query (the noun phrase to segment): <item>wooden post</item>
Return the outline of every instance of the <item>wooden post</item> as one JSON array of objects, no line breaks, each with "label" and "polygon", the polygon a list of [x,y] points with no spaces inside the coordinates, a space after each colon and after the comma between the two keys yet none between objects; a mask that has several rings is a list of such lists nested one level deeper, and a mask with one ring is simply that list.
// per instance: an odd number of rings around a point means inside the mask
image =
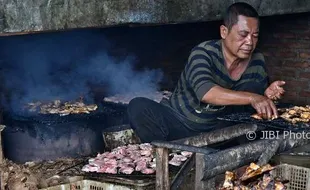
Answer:
[{"label": "wooden post", "polygon": [[156,151],[156,190],[169,190],[170,188],[169,172],[168,163],[168,149],[166,148],[158,148],[157,146]]},{"label": "wooden post", "polygon": [[204,158],[205,154],[196,153],[196,164],[195,183],[195,190],[217,190],[217,183],[220,178],[217,176],[214,177],[206,180],[203,180],[203,177],[205,169],[205,165],[206,163]]},{"label": "wooden post", "polygon": [[172,141],[172,142],[180,144],[189,145],[197,147],[201,147],[217,143],[226,141],[240,136],[245,135],[249,132],[257,131],[259,127],[255,124],[238,124],[236,125],[208,132],[202,134],[197,136],[189,137]]},{"label": "wooden post", "polygon": [[0,125],[0,162],[2,165],[4,158],[3,154],[2,139],[2,131],[4,130],[5,126],[6,125]]},{"label": "wooden post", "polygon": [[[6,125],[0,125],[0,164],[3,164],[4,160],[3,152],[2,141],[2,131],[4,130],[5,126]],[[4,175],[3,171],[0,171],[0,189],[3,190],[5,189]]]},{"label": "wooden post", "polygon": [[196,160],[195,165],[196,163],[195,180],[195,190],[202,190],[207,189],[207,185],[205,180],[204,182],[202,179],[204,173],[205,163],[204,158],[205,154],[197,153],[196,154]]}]

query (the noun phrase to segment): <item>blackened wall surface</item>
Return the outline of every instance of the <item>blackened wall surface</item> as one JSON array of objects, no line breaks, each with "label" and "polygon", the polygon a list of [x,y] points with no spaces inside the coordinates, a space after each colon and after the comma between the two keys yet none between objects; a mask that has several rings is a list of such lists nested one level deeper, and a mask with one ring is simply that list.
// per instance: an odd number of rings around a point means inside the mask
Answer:
[{"label": "blackened wall surface", "polygon": [[[142,90],[150,89],[151,88],[140,81],[152,82],[146,78],[154,76],[154,70],[160,70],[164,75],[162,83],[164,89],[173,89],[186,62],[191,49],[200,42],[211,39],[218,38],[219,22],[209,22],[207,23],[199,23],[171,25],[132,27],[124,26],[110,28],[96,29],[84,29],[69,31],[11,36],[6,36],[0,37],[0,74],[3,74],[3,85],[9,86],[12,90],[25,92],[21,95],[36,95],[43,94],[38,99],[44,99],[49,98],[54,99],[58,97],[62,94],[66,96],[72,91],[74,96],[83,93],[87,93],[86,81],[91,79],[91,83],[107,85],[104,83],[108,82],[115,92],[121,93],[122,89],[136,83],[134,92],[140,84]],[[135,70],[141,71],[140,74],[132,71],[129,66],[121,66],[129,63]],[[99,92],[102,88],[100,87],[95,89]],[[125,92],[132,92],[125,89]],[[62,83],[66,87],[61,87]],[[55,97],[50,96],[55,93]],[[26,101],[31,101],[32,97]],[[21,98],[16,98],[19,102]]]},{"label": "blackened wall surface", "polygon": [[224,10],[233,2],[244,1],[254,6],[258,11],[261,16],[295,13],[305,12],[310,10],[310,1],[304,0],[224,0],[220,1],[216,0],[35,0],[0,0],[0,33],[29,32],[39,31],[62,30],[93,27],[100,27],[125,24],[133,23],[146,24],[188,23],[196,22],[217,20],[221,19]]}]

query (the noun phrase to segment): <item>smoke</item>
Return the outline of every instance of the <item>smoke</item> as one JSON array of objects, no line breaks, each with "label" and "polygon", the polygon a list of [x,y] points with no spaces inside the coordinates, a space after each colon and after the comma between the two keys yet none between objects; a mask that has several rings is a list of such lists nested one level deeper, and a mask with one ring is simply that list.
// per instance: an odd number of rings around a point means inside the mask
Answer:
[{"label": "smoke", "polygon": [[93,86],[104,87],[106,95],[134,93],[140,91],[152,93],[158,90],[158,83],[162,80],[163,74],[161,70],[147,69],[136,71],[134,66],[139,60],[133,55],[128,55],[124,57],[114,57],[108,54],[112,47],[110,43],[102,33],[93,31],[89,32],[81,31],[74,32],[58,33],[23,36],[6,37],[0,38],[0,62],[2,82],[1,90],[2,104],[13,111],[18,111],[21,107],[27,103],[35,101],[51,101],[57,99],[68,101],[69,100],[75,100],[82,95],[88,102],[94,99],[94,94],[92,90]]},{"label": "smoke", "polygon": [[91,58],[90,63],[92,65],[91,67],[83,65],[77,68],[76,72],[81,74],[85,79],[85,80],[89,79],[91,82],[99,84],[108,84],[109,95],[118,94],[134,93],[142,91],[149,93],[156,91],[158,82],[162,79],[162,72],[159,70],[145,70],[138,72],[134,70],[133,65],[134,61],[132,57],[129,57],[125,60],[115,65],[116,60],[110,57],[105,54],[101,54]]}]

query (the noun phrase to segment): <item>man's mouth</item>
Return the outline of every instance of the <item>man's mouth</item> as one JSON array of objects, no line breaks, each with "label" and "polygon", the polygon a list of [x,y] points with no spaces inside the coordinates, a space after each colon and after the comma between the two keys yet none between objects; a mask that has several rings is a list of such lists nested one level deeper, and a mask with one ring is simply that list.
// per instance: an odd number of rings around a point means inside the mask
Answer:
[{"label": "man's mouth", "polygon": [[252,50],[251,49],[249,50],[241,49],[242,52],[247,53],[251,53]]}]

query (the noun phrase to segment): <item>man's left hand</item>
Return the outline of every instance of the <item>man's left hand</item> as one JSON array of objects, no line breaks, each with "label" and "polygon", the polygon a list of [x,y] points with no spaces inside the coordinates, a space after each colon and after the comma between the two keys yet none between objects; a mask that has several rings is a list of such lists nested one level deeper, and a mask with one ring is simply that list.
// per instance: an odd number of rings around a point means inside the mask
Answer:
[{"label": "man's left hand", "polygon": [[266,95],[269,99],[274,100],[280,99],[282,95],[283,95],[285,91],[284,92],[283,86],[285,83],[285,81],[274,81],[265,91],[265,97]]}]

